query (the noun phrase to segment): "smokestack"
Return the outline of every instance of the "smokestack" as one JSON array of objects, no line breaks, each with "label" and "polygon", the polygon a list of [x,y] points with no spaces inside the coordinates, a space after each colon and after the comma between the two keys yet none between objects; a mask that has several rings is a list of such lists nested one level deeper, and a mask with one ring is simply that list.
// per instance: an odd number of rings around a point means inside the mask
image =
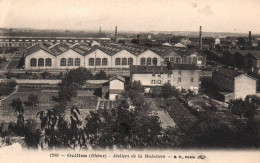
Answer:
[{"label": "smokestack", "polygon": [[202,26],[200,26],[199,37],[200,41],[199,39],[199,46],[201,50],[202,48]]},{"label": "smokestack", "polygon": [[101,34],[102,33],[101,28],[100,26],[99,28],[99,34]]},{"label": "smokestack", "polygon": [[249,31],[248,41],[249,45],[250,47],[251,45],[251,31]]},{"label": "smokestack", "polygon": [[140,36],[141,35],[137,34],[137,44],[140,45]]},{"label": "smokestack", "polygon": [[115,42],[117,42],[117,26],[115,26]]}]

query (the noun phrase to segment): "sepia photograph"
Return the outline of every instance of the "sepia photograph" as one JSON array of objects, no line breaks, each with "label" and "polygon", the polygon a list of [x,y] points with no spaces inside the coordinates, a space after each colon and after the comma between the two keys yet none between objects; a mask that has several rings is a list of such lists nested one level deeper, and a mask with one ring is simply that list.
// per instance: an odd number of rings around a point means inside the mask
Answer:
[{"label": "sepia photograph", "polygon": [[28,162],[29,157],[34,162],[84,162],[88,161],[109,162],[235,162],[260,162],[259,152],[260,138],[260,0],[254,0],[87,0],[0,0],[0,159],[4,162]]}]

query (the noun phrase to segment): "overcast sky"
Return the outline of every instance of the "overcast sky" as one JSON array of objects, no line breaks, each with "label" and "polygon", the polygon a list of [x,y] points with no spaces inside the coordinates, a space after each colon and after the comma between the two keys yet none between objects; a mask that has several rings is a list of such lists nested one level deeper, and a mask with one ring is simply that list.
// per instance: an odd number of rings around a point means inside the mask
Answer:
[{"label": "overcast sky", "polygon": [[148,31],[198,31],[200,25],[203,25],[203,31],[214,32],[243,32],[247,33],[250,29],[254,33],[260,33],[260,0],[40,0],[0,0],[0,27],[23,28],[56,29],[94,30],[98,30],[99,26],[104,30],[113,30],[116,24],[119,30]]}]

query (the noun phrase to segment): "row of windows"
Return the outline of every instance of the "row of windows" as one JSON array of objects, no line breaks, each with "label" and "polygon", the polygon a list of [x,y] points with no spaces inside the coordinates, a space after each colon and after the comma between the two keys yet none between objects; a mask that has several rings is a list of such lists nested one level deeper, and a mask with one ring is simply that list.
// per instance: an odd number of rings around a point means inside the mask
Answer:
[{"label": "row of windows", "polygon": [[[181,69],[180,71],[179,69],[178,74],[180,74],[181,76],[182,72]],[[192,73],[190,74],[194,74],[194,70],[189,71]],[[161,77],[161,74],[157,74],[157,77]],[[169,77],[171,77],[171,74],[166,75]],[[152,75],[154,78],[156,74],[152,74]]]},{"label": "row of windows", "polygon": [[116,58],[115,61],[115,65],[133,65],[133,58],[131,57],[129,58]]},{"label": "row of windows", "polygon": [[63,58],[61,58],[60,61],[60,66],[80,66],[80,58],[75,58],[75,60],[72,58],[67,58],[69,59]]},{"label": "row of windows", "polygon": [[[157,74],[157,78],[158,77],[161,77],[161,74]],[[153,78],[154,76],[155,78],[156,74],[152,74]],[[171,77],[171,74],[166,75],[169,77]]]},{"label": "row of windows", "polygon": [[191,58],[192,57],[187,57],[186,61],[188,65],[189,64],[197,64],[198,61],[201,61],[202,63],[203,59],[202,57],[197,57],[199,58],[195,57]]},{"label": "row of windows", "polygon": [[108,60],[109,59],[105,58],[100,59],[102,58],[96,58],[96,60],[93,58],[89,58],[89,66],[95,66],[93,65],[100,66],[101,66],[102,63],[102,66],[107,66],[108,64]]},{"label": "row of windows", "polygon": [[157,65],[157,61],[158,63],[157,58],[153,58],[147,57],[149,58],[144,58],[142,57],[140,61],[141,61],[141,65]]},{"label": "row of windows", "polygon": [[169,61],[173,62],[177,64],[181,64],[182,60],[180,57],[176,57],[176,58],[173,57],[169,58],[167,57],[164,59],[166,64],[168,60]]},{"label": "row of windows", "polygon": [[36,67],[38,62],[38,65],[39,67],[44,66],[44,65],[49,67],[52,66],[52,59],[51,58],[47,58],[44,60],[43,58],[39,58],[38,61],[37,63],[37,60],[38,59],[32,58],[30,61],[30,66],[32,67]]},{"label": "row of windows", "polygon": [[32,45],[32,43],[0,43],[0,47],[15,47],[19,46],[19,47],[23,46],[23,47]]},{"label": "row of windows", "polygon": [[[37,63],[37,59],[36,58],[32,58],[31,60],[30,58],[30,66],[32,67],[36,67],[38,62],[38,67],[44,66],[44,65],[48,67],[51,67],[52,65],[52,60],[51,58],[47,58],[44,60],[43,58],[39,58]],[[80,66],[80,58],[76,58],[75,60],[72,58],[65,59],[67,58],[65,58],[61,58],[60,61],[60,66]]]},{"label": "row of windows", "polygon": [[[187,57],[186,59],[186,63],[189,64],[197,64],[198,61],[201,61],[202,63],[203,59],[202,57]],[[165,58],[164,59],[165,63],[167,63],[169,61],[177,64],[181,64],[182,60],[180,57],[174,58],[176,57],[169,57],[171,58],[167,57]]]},{"label": "row of windows", "polygon": [[[151,80],[151,84],[161,84],[161,80],[157,80],[157,83],[156,80]],[[194,77],[190,78],[190,82],[194,83],[192,82],[194,82],[194,78],[192,78]],[[178,78],[178,83],[179,83],[183,80],[181,78]],[[166,81],[169,83],[171,83],[171,80]]]},{"label": "row of windows", "polygon": [[[60,61],[60,66],[80,66],[80,58],[76,58],[75,60],[72,58],[67,58],[69,59],[63,58],[61,58]],[[108,64],[108,59],[106,58],[89,58],[89,66],[107,66]],[[131,57],[129,58],[116,58],[115,61],[115,65],[133,65],[133,58]],[[157,65],[157,58],[153,58],[153,60],[150,58],[147,58],[147,63],[145,59],[146,58],[141,58],[141,65],[145,65],[146,63],[149,65],[151,65],[151,61],[153,61],[153,66],[154,65]],[[37,59],[33,58],[32,58],[30,62],[31,62],[31,67],[36,67],[37,65]],[[38,66],[44,66],[44,60],[43,58],[39,58],[38,61]],[[46,63],[45,66],[51,66],[51,59],[49,58],[47,58],[45,62]]]}]

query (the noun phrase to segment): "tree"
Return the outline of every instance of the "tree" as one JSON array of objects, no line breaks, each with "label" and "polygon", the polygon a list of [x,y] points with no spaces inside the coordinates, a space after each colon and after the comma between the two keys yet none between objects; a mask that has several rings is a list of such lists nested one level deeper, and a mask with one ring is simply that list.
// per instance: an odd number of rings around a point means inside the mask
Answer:
[{"label": "tree", "polygon": [[161,93],[162,91],[161,87],[152,87],[151,90],[151,95],[153,98],[160,97],[161,97]]},{"label": "tree", "polygon": [[241,118],[239,119],[242,119],[242,116],[245,112],[245,104],[243,100],[241,99],[234,99],[236,100],[231,100],[229,106],[228,106],[231,110],[232,113],[237,115]]},{"label": "tree", "polygon": [[49,146],[47,147],[51,149],[54,148],[61,148],[68,147],[74,149],[79,146],[81,147],[86,146],[86,141],[82,124],[81,120],[79,118],[80,113],[77,107],[73,106],[70,111],[70,114],[68,114],[70,121],[65,120],[65,117],[59,113],[54,109],[45,111],[41,111],[37,113],[37,118],[39,115],[39,118],[41,122],[41,130],[44,131],[44,137],[45,143]]},{"label": "tree", "polygon": [[85,82],[88,79],[92,79],[93,77],[91,72],[85,68],[78,68],[76,69],[70,70],[64,79],[59,83],[58,84],[58,96],[57,98],[53,97],[52,100],[59,102],[63,102],[70,101],[72,97],[76,97],[77,95],[77,89],[81,87]]},{"label": "tree", "polygon": [[14,99],[13,99],[11,104],[9,104],[15,112],[16,112],[20,115],[23,114],[24,110],[22,104],[22,100],[21,102],[20,98],[16,98]]},{"label": "tree", "polygon": [[161,92],[162,96],[162,97],[166,99],[167,98],[173,97],[174,95],[174,90],[172,86],[170,85],[172,84],[166,83],[162,86]]},{"label": "tree", "polygon": [[95,74],[95,79],[98,80],[104,80],[108,78],[106,73],[102,70],[100,71],[99,72]]},{"label": "tree", "polygon": [[15,80],[11,79],[9,79],[5,81],[0,83],[0,96],[4,95],[8,95],[12,93],[14,90],[17,84]]},{"label": "tree", "polygon": [[72,84],[78,87],[82,86],[85,82],[87,80],[93,79],[93,75],[92,75],[91,71],[90,71],[85,68],[80,67],[80,68],[70,70],[67,75],[65,79],[63,79],[67,81],[67,83]]},{"label": "tree", "polygon": [[70,101],[72,97],[76,97],[77,93],[77,87],[66,80],[62,80],[62,82],[58,84],[58,101],[60,102],[65,101],[63,102],[67,101]]},{"label": "tree", "polygon": [[92,111],[91,111],[89,116],[84,119],[88,122],[87,123],[85,129],[85,133],[88,134],[97,134],[97,133],[100,128],[102,124],[100,117],[100,115],[99,114]]},{"label": "tree", "polygon": [[37,127],[37,122],[33,119],[28,119],[26,122],[24,129],[25,142],[28,147],[37,148],[38,148],[38,145],[40,141],[41,136],[41,132]]},{"label": "tree", "polygon": [[246,97],[244,101],[241,99],[237,99],[230,101],[229,107],[231,110],[231,112],[235,114],[240,116],[240,120],[242,117],[243,116],[247,118],[254,118],[255,113],[257,108],[260,106],[260,98],[254,95],[250,95]]},{"label": "tree", "polygon": [[140,81],[135,81],[131,83],[126,86],[126,90],[129,91],[137,91],[139,93],[144,93],[144,88],[141,83]]},{"label": "tree", "polygon": [[39,103],[38,96],[32,93],[28,96],[28,103],[31,104],[32,104],[33,108],[37,105],[35,104],[38,104]]}]

